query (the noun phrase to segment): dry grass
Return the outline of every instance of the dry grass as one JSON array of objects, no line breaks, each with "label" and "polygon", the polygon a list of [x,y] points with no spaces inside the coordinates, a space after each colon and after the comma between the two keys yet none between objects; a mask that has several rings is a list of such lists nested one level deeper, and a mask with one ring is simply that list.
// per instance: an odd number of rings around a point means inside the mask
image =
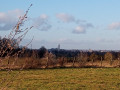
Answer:
[{"label": "dry grass", "polygon": [[[87,62],[83,64],[84,63],[80,63],[76,62],[75,61],[74,66],[73,65],[72,61],[71,63],[64,62],[61,67],[61,62],[60,64],[58,59],[58,61],[56,60],[49,60],[46,58],[40,58],[42,59],[31,57],[26,57],[24,58],[16,58],[18,59],[14,58],[9,58],[9,60],[7,58],[3,58],[5,59],[2,58],[3,62],[0,64],[0,69],[9,69],[7,68],[14,69],[20,69],[22,67],[25,69],[29,69],[36,68],[34,69],[41,68],[55,68],[66,67],[119,67],[120,65],[118,60],[114,60],[111,66],[109,62],[110,61],[103,61],[101,66],[101,62],[100,61],[92,62],[94,63],[90,62]],[[9,61],[9,65],[8,62],[8,60]]]}]

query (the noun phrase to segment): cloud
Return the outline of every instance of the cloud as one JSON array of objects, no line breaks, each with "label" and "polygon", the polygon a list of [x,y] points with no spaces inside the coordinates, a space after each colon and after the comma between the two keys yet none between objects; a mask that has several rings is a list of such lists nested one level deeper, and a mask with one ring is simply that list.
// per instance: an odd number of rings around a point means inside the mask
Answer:
[{"label": "cloud", "polygon": [[77,26],[73,31],[73,33],[77,34],[84,33],[86,32],[86,28],[83,26]]},{"label": "cloud", "polygon": [[109,31],[110,30],[116,30],[120,29],[120,22],[115,22],[111,24],[108,26]]},{"label": "cloud", "polygon": [[9,30],[13,28],[17,21],[20,16],[23,15],[24,12],[21,10],[18,9],[14,10],[6,12],[0,12],[0,30]]},{"label": "cloud", "polygon": [[76,19],[75,17],[69,14],[65,13],[58,13],[60,14],[56,14],[56,17],[60,20],[66,23],[70,23],[73,22],[77,24],[86,23],[88,21],[84,20]]},{"label": "cloud", "polygon": [[49,22],[48,20],[48,16],[45,14],[43,14],[38,17],[33,19],[33,26],[37,29],[42,31],[46,31],[50,29],[52,26]]},{"label": "cloud", "polygon": [[74,16],[64,13],[58,13],[60,14],[56,14],[56,17],[65,23],[75,23],[77,25],[73,31],[72,32],[72,33],[77,34],[86,33],[86,30],[89,28],[93,28],[94,26],[90,23],[89,23],[85,20],[76,19]]},{"label": "cloud", "polygon": [[[19,17],[24,15],[24,11],[17,9],[16,10],[12,10],[7,12],[0,12],[0,30],[7,31],[5,30],[9,30],[13,28],[17,22],[19,18]],[[33,19],[34,18],[30,18],[32,19],[32,23],[34,27],[42,31],[46,31],[51,28],[51,25],[49,24],[48,17],[46,14],[44,14],[40,15],[40,16]]]},{"label": "cloud", "polygon": [[62,21],[67,23],[71,22],[75,22],[75,18],[71,15],[64,13],[58,13],[60,14],[56,14],[56,17]]},{"label": "cloud", "polygon": [[95,27],[90,23],[87,23],[83,25],[80,25],[76,27],[75,28],[73,31],[74,34],[77,34],[86,33],[86,30],[90,28],[91,28]]}]

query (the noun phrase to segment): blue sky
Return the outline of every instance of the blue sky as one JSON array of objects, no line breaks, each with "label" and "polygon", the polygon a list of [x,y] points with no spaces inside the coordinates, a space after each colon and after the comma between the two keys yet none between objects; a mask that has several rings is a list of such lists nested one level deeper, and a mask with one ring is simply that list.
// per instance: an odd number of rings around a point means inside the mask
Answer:
[{"label": "blue sky", "polygon": [[20,44],[24,45],[29,42],[32,38],[34,35],[34,39],[32,43],[32,48],[41,48],[39,47],[44,46],[47,48],[55,48],[60,44],[62,49],[81,49],[108,50],[120,50],[120,0],[69,0],[1,0],[0,7],[0,36],[5,37],[3,36],[7,35],[15,24],[19,16],[23,15],[23,14],[27,9],[32,2],[33,6],[30,9],[28,16],[29,18],[27,26],[33,25],[34,27],[26,36],[22,43]]}]

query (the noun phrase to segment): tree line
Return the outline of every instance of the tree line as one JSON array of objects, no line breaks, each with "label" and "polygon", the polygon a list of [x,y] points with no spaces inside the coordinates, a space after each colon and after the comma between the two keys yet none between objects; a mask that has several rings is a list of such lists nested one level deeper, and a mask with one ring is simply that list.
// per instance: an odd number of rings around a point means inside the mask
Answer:
[{"label": "tree line", "polygon": [[101,64],[101,66],[103,61],[108,61],[108,62],[111,66],[112,64],[115,60],[118,60],[120,63],[119,59],[120,61],[120,52],[111,51],[107,52],[95,51],[90,52],[90,51],[74,50],[68,50],[62,49],[58,50],[57,48],[47,49],[43,46],[41,48],[37,49],[32,49],[26,48],[21,54],[21,52],[19,53],[18,52],[23,50],[24,47],[20,47],[20,46],[16,44],[16,40],[12,40],[12,41],[6,38],[0,38],[0,53],[4,53],[3,52],[3,51],[7,52],[2,55],[3,54],[0,54],[1,55],[0,57],[3,58],[7,57],[7,53],[10,53],[10,56],[14,58],[15,57],[17,56],[13,54],[15,54],[18,53],[17,58],[18,57],[19,58],[33,58],[39,61],[40,63],[45,62],[46,62],[45,66],[48,67],[50,63],[50,65],[52,65],[57,63],[58,64],[63,67],[65,63],[72,63],[74,67],[75,63],[77,63],[81,65],[79,66],[84,66],[86,63],[91,62],[93,66],[94,62],[95,62],[99,61]]}]

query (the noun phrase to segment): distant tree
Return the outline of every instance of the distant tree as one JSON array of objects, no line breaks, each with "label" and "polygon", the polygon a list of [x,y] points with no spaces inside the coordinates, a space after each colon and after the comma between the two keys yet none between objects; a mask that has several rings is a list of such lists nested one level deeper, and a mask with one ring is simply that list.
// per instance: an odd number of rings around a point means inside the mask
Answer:
[{"label": "distant tree", "polygon": [[37,50],[32,50],[32,58],[38,58],[38,54]]},{"label": "distant tree", "polygon": [[91,54],[89,59],[91,60],[89,61],[93,61],[93,62],[98,59],[98,55],[97,55],[94,53]]},{"label": "distant tree", "polygon": [[93,52],[90,56],[90,61],[92,61],[92,66],[93,64],[93,62],[96,60],[98,60],[98,55],[97,55],[94,53]]},{"label": "distant tree", "polygon": [[120,59],[120,53],[117,54],[117,59]]},{"label": "distant tree", "polygon": [[4,38],[0,38],[0,56],[2,56],[2,57],[7,55],[9,52],[10,57],[13,53],[14,50],[15,52],[15,48],[16,50],[19,46],[16,39],[10,40],[12,39]]},{"label": "distant tree", "polygon": [[112,58],[113,59],[112,53],[108,52],[104,55],[104,58],[105,60],[110,62],[110,65],[112,65],[112,60],[113,62]]},{"label": "distant tree", "polygon": [[83,66],[84,66],[88,59],[88,57],[87,53],[83,52],[81,52],[76,56],[78,57],[76,57],[80,67]]},{"label": "distant tree", "polygon": [[46,52],[45,57],[47,57],[46,67],[47,69],[49,65],[54,67],[54,66],[56,63],[57,62],[56,57],[53,53],[49,52]]},{"label": "distant tree", "polygon": [[38,50],[38,54],[39,58],[40,58],[44,57],[47,51],[47,49],[43,46]]}]

